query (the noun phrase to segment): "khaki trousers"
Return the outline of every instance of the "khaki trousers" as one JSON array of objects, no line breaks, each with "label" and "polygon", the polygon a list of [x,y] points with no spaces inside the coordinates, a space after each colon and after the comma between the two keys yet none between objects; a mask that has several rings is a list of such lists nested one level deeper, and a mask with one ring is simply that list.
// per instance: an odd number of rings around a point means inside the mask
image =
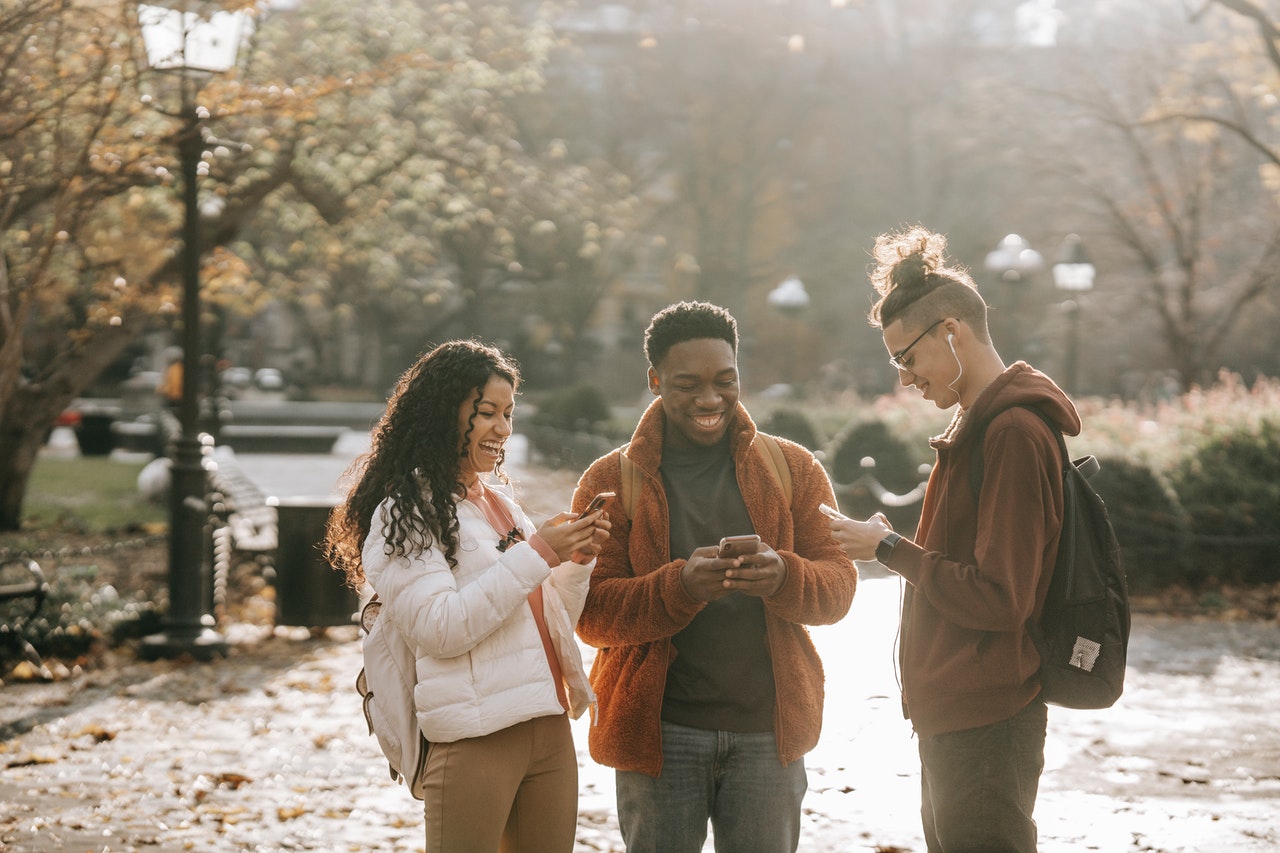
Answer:
[{"label": "khaki trousers", "polygon": [[488,735],[454,742],[431,744],[425,768],[425,809],[426,853],[572,853],[576,836],[578,789],[577,759],[568,716],[562,715],[539,717]]}]

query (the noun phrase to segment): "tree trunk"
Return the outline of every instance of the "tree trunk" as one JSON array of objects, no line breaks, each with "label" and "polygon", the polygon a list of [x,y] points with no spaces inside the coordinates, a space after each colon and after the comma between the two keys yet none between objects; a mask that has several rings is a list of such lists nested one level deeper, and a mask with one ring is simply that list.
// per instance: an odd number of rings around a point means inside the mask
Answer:
[{"label": "tree trunk", "polygon": [[39,382],[19,382],[0,403],[0,531],[20,529],[22,510],[34,465],[45,436],[60,413],[96,379],[143,329],[134,323],[98,329],[82,344],[64,353]]},{"label": "tree trunk", "polygon": [[27,489],[40,447],[45,443],[45,435],[63,407],[59,406],[49,415],[44,401],[30,401],[25,388],[19,388],[4,410],[5,416],[0,422],[0,530],[17,530],[22,523],[22,506],[27,497]]}]

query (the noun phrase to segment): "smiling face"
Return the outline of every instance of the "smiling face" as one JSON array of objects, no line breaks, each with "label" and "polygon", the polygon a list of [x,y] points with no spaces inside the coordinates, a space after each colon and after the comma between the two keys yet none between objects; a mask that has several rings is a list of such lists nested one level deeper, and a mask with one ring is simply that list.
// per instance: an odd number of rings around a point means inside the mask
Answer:
[{"label": "smiling face", "polygon": [[737,408],[739,396],[739,379],[735,352],[728,342],[720,339],[700,338],[673,344],[658,366],[649,368],[650,390],[660,397],[667,423],[665,441],[670,447],[711,447],[723,438]]},{"label": "smiling face", "polygon": [[460,405],[458,416],[460,471],[464,484],[473,483],[479,473],[493,471],[501,459],[505,443],[513,431],[514,389],[510,381],[498,376],[492,376],[480,392],[472,392]]},{"label": "smiling face", "polygon": [[958,358],[947,343],[946,336],[954,333],[955,321],[949,320],[938,324],[921,336],[924,329],[912,327],[907,329],[899,319],[883,329],[883,339],[890,356],[897,356],[900,362],[894,366],[898,371],[900,382],[905,386],[914,386],[926,400],[931,400],[940,410],[949,408],[961,401],[957,391],[962,388],[957,381],[962,375]]}]

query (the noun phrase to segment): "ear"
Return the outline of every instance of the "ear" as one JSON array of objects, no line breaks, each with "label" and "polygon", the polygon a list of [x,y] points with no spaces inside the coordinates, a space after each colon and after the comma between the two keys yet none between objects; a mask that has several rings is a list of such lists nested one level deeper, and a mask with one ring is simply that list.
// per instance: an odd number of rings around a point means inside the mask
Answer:
[{"label": "ear", "polygon": [[660,396],[660,390],[658,374],[655,368],[649,366],[647,375],[648,379],[648,390],[655,396]]},{"label": "ear", "polygon": [[955,343],[960,336],[959,332],[963,324],[958,320],[954,318],[947,318],[942,325],[944,339],[950,338],[951,342]]}]

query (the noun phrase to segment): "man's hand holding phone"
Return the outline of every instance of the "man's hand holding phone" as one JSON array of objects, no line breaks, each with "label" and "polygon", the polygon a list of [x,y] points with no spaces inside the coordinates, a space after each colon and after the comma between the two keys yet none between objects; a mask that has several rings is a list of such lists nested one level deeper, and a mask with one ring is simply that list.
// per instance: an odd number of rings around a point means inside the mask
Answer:
[{"label": "man's hand holding phone", "polygon": [[755,553],[759,550],[761,542],[760,537],[754,533],[749,535],[729,536],[721,539],[718,547],[717,556],[721,559],[731,559]]},{"label": "man's hand holding phone", "polygon": [[786,577],[786,569],[781,557],[755,534],[724,537],[718,546],[698,548],[687,561],[682,572],[682,582],[691,596],[700,601],[714,601],[733,591],[764,597],[775,593]]}]

